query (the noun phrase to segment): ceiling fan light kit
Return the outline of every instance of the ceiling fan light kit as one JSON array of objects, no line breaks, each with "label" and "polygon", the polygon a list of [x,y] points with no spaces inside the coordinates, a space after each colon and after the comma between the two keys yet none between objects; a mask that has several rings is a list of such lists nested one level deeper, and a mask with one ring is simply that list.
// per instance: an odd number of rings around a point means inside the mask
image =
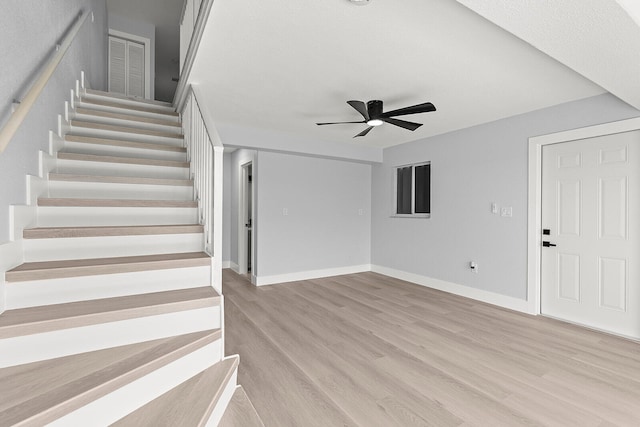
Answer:
[{"label": "ceiling fan light kit", "polygon": [[387,123],[412,131],[416,131],[422,124],[397,119],[393,117],[420,113],[436,111],[435,106],[429,102],[386,112],[383,112],[383,101],[379,100],[372,100],[365,103],[361,101],[351,100],[346,102],[364,117],[363,121],[332,122],[316,123],[318,125],[327,125],[353,123],[360,123],[367,124],[369,127],[353,137],[366,136],[373,128],[381,125]]}]

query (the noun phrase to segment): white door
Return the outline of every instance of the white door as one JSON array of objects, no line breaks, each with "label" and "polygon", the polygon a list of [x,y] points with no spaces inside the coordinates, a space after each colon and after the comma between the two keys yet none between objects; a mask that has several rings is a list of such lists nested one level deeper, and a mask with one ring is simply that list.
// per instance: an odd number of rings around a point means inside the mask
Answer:
[{"label": "white door", "polygon": [[124,94],[128,96],[139,97],[145,97],[145,48],[144,44],[112,36],[109,36],[109,91]]},{"label": "white door", "polygon": [[543,314],[623,335],[640,338],[640,278],[638,269],[640,252],[640,131],[634,131],[544,146],[542,161],[542,240],[551,246],[542,247],[541,310]]}]

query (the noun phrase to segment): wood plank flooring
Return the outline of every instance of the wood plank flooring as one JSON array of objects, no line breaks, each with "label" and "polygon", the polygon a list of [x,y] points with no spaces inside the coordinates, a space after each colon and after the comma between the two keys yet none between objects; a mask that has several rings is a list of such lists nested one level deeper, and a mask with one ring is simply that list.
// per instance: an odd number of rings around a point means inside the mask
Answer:
[{"label": "wood plank flooring", "polygon": [[530,316],[372,273],[364,273],[255,288],[243,277],[224,269],[223,290],[225,300],[226,353],[240,355],[239,379],[266,426],[608,426],[640,426],[640,343],[539,316]]},{"label": "wood plank flooring", "polygon": [[254,407],[242,387],[238,385],[231,399],[220,422],[219,427],[264,427],[264,425],[260,419]]}]

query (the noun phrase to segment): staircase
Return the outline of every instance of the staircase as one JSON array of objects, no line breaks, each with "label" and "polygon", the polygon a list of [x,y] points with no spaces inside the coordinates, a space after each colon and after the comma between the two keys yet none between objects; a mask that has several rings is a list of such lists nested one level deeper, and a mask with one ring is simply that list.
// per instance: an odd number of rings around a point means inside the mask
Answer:
[{"label": "staircase", "polygon": [[86,89],[78,82],[57,135],[52,136],[50,155],[42,154],[43,171],[37,199],[36,223],[22,230],[23,263],[5,273],[6,309],[0,317],[0,426],[90,426],[99,425],[140,426],[263,425],[241,387],[237,386],[238,356],[224,357],[223,334],[223,301],[211,258],[205,251],[207,239],[188,151],[184,143],[181,117],[169,104],[137,99]]}]

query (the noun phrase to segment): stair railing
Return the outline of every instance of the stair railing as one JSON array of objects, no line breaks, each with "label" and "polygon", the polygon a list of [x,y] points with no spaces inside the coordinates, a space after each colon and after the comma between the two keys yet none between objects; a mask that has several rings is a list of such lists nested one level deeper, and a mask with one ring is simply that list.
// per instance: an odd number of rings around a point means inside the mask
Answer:
[{"label": "stair railing", "polygon": [[0,131],[0,154],[4,151],[20,126],[33,106],[38,97],[50,79],[87,18],[91,13],[80,11],[76,20],[62,41],[54,46],[55,53],[41,69],[36,76],[28,91],[22,100],[16,102],[17,108],[14,110],[6,123]]},{"label": "stair railing", "polygon": [[198,202],[198,209],[199,223],[204,226],[205,240],[205,251],[214,256],[213,236],[214,226],[214,159],[215,153],[213,141],[208,131],[195,95],[193,91],[189,90],[184,106],[181,112],[184,137],[184,144],[187,150],[187,158],[190,162],[190,176],[193,181],[195,198]]},{"label": "stair railing", "polygon": [[213,0],[185,0],[181,17],[180,32],[180,76],[174,97],[173,104],[178,110],[181,110],[186,97],[189,93],[188,80],[205,27],[207,21],[213,5]]}]

